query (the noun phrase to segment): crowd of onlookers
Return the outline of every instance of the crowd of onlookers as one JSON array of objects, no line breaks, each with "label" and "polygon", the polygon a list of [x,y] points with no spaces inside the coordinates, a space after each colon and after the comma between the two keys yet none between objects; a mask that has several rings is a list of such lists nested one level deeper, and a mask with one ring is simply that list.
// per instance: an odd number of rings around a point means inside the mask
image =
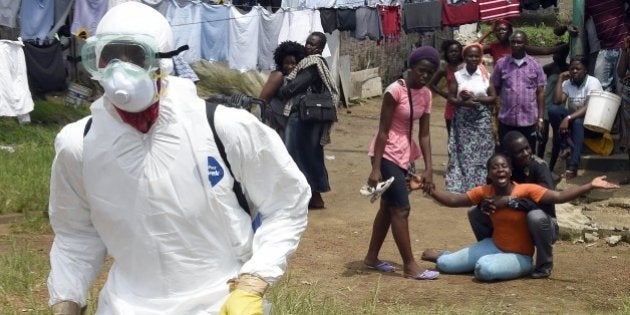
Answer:
[{"label": "crowd of onlookers", "polygon": [[[383,191],[380,206],[375,218],[370,242],[364,261],[368,268],[384,272],[395,271],[394,265],[377,257],[390,226],[403,262],[403,274],[406,278],[425,280],[439,278],[439,272],[452,273],[474,272],[476,278],[483,281],[506,280],[528,275],[534,278],[550,277],[553,267],[553,245],[559,233],[554,204],[568,201],[595,188],[609,189],[619,187],[599,177],[587,184],[558,192],[553,189],[560,177],[553,172],[558,158],[567,160],[563,178],[570,180],[576,176],[584,145],[599,154],[609,154],[612,150],[611,134],[585,129],[584,122],[590,96],[599,93],[621,93],[622,101],[618,117],[619,149],[628,153],[630,111],[629,56],[630,42],[628,17],[623,0],[601,1],[586,1],[586,12],[600,46],[596,59],[593,76],[588,74],[589,62],[588,57],[574,54],[567,63],[569,44],[561,43],[548,47],[530,47],[526,33],[514,29],[508,20],[497,20],[491,29],[497,40],[485,45],[480,41],[465,44],[450,40],[443,42],[442,49],[444,62],[441,67],[437,50],[424,45],[410,53],[406,75],[387,87],[384,94],[378,131],[373,138],[369,153],[373,163],[367,184]],[[410,211],[408,191],[421,189],[440,203],[452,207],[470,206],[468,217],[478,243],[452,253],[433,249],[425,250],[422,260],[435,261],[438,271],[420,268],[412,254],[409,238],[408,218]],[[444,115],[448,133],[448,162],[445,174],[445,191],[437,190],[433,182],[429,120],[432,104],[430,90],[447,99]],[[571,26],[555,28],[557,36],[568,30],[573,37],[585,30]],[[553,62],[543,66],[531,55],[553,54]],[[551,125],[553,142],[549,165],[544,159]],[[414,161],[422,156],[426,169],[421,173],[415,173]],[[413,139],[414,120],[419,120],[419,148]],[[491,72],[485,67],[482,56],[487,53],[493,58]],[[438,83],[446,78],[446,92]],[[386,191],[382,183],[390,184]]]},{"label": "crowd of onlookers", "polygon": [[[449,273],[473,272],[481,280],[509,279],[529,274],[534,278],[548,278],[553,267],[552,246],[559,236],[554,204],[572,199],[594,188],[617,188],[600,176],[588,184],[561,192],[555,192],[555,185],[562,177],[569,181],[576,176],[584,146],[599,154],[610,154],[614,143],[609,132],[593,131],[583,126],[590,95],[607,92],[620,94],[622,100],[615,130],[619,135],[619,150],[630,153],[630,33],[624,0],[601,1],[586,1],[587,27],[559,26],[553,30],[558,36],[568,31],[570,36],[587,35],[591,46],[586,52],[598,44],[599,50],[593,61],[587,55],[573,54],[569,60],[569,44],[560,42],[548,47],[531,46],[524,31],[514,30],[509,20],[496,20],[489,32],[477,41],[468,44],[446,39],[441,46],[442,63],[437,48],[421,46],[412,51],[407,60],[407,68],[402,77],[389,85],[384,92],[378,129],[369,146],[371,169],[367,183],[374,195],[382,196],[364,261],[367,267],[383,272],[395,271],[394,265],[377,257],[390,227],[403,261],[403,275],[407,278],[422,280],[438,278],[440,272],[421,268],[412,254],[407,220],[410,212],[409,191],[419,188],[447,206],[471,206],[468,216],[478,243],[454,253],[426,250],[421,259],[437,262],[438,270]],[[309,209],[324,208],[324,202],[320,193],[330,189],[323,159],[323,145],[327,143],[330,126],[302,121],[290,106],[297,97],[312,89],[320,91],[325,87],[327,66],[304,65],[305,57],[316,53],[293,42],[284,42],[277,48],[274,55],[278,70],[272,73],[260,96],[272,105],[268,122],[281,136],[294,159],[308,180],[313,194]],[[448,161],[445,173],[445,191],[437,190],[434,186],[429,121],[432,108],[432,92],[446,99],[444,117],[448,134]],[[531,55],[554,55],[551,63],[543,65]],[[306,48],[322,42],[326,37],[311,35]],[[551,157],[547,163],[545,154],[550,131],[552,135]],[[555,172],[558,158],[566,162],[562,176]],[[414,162],[422,157],[426,169],[417,173]],[[419,121],[418,145],[414,139],[414,122]],[[483,61],[486,53],[492,57],[492,65],[487,68]],[[483,43],[490,33],[497,38],[491,43]]]}]

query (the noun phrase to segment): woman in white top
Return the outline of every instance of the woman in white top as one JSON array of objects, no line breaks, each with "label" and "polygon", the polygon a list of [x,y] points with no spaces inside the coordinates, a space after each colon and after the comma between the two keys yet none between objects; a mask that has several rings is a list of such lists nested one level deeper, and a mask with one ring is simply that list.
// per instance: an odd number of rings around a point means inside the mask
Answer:
[{"label": "woman in white top", "polygon": [[493,153],[495,148],[493,136],[491,106],[495,103],[496,93],[494,89],[489,83],[489,74],[486,68],[481,64],[483,53],[483,48],[478,42],[464,46],[463,55],[466,66],[455,73],[455,81],[449,87],[448,101],[455,105],[455,114],[451,128],[448,145],[449,159],[445,176],[446,191],[461,193],[465,192],[479,185],[486,183],[486,162]]},{"label": "woman in white top", "polygon": [[[583,128],[584,117],[587,109],[588,96],[593,91],[602,91],[602,85],[598,79],[586,73],[588,63],[586,58],[581,56],[571,58],[569,70],[561,73],[555,88],[553,100],[555,104],[561,106],[552,106],[548,113],[550,122],[555,133],[556,129],[558,134],[552,136],[561,138],[561,148],[565,148],[565,157],[570,156],[567,161],[565,176],[567,180],[573,178],[577,175],[577,170],[580,160],[580,156],[584,142],[584,138],[599,138],[603,135]],[[563,106],[566,102],[567,106]]]}]

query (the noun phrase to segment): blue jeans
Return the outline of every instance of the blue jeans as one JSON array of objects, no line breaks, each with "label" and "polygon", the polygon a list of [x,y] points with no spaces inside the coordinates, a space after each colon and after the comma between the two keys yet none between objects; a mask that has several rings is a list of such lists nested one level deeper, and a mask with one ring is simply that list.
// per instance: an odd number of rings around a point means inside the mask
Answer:
[{"label": "blue jeans", "polygon": [[[577,169],[579,165],[582,149],[584,145],[584,138],[598,138],[602,136],[602,134],[583,128],[584,117],[579,117],[571,120],[569,127],[570,131],[570,137],[572,141],[572,149],[571,156],[567,163],[567,168]],[[565,139],[559,134],[559,125],[566,116],[573,112],[561,105],[553,105],[548,109],[549,120],[553,130],[553,135],[554,139]],[[569,144],[561,143],[559,147],[565,147]]]},{"label": "blue jeans", "polygon": [[616,86],[619,81],[617,77],[617,71],[616,71],[619,59],[621,52],[621,48],[615,49],[601,49],[598,54],[596,59],[594,71],[594,75],[600,82],[604,91],[616,93]]},{"label": "blue jeans", "polygon": [[526,255],[514,253],[505,253],[495,246],[491,238],[487,238],[451,254],[447,252],[438,257],[437,262],[437,268],[444,273],[453,273],[451,274],[474,272],[475,277],[481,281],[486,281],[507,280],[521,277],[530,273],[532,269],[532,257]]}]

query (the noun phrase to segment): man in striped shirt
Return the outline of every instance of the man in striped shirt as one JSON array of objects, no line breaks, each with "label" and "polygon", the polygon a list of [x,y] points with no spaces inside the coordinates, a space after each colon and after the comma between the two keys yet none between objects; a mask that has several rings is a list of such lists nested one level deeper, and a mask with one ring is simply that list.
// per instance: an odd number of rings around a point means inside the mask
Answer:
[{"label": "man in striped shirt", "polygon": [[630,33],[630,26],[628,17],[623,4],[629,0],[585,0],[585,7],[586,14],[592,17],[597,35],[600,41],[601,48],[595,61],[594,76],[598,78],[601,83],[604,90],[615,92],[618,81],[616,73],[616,67],[620,56],[624,38]]}]

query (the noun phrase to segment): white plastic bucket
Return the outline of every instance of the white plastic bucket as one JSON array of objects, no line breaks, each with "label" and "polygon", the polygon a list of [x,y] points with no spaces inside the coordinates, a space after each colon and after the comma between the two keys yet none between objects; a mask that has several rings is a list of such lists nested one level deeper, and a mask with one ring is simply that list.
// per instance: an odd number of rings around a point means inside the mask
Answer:
[{"label": "white plastic bucket", "polygon": [[66,96],[65,100],[65,104],[77,108],[88,104],[89,102],[88,100],[92,93],[92,90],[89,88],[76,83],[70,83]]},{"label": "white plastic bucket", "polygon": [[622,99],[616,94],[604,91],[592,91],[589,95],[588,105],[584,121],[584,127],[593,131],[602,133],[610,131],[612,127]]}]

